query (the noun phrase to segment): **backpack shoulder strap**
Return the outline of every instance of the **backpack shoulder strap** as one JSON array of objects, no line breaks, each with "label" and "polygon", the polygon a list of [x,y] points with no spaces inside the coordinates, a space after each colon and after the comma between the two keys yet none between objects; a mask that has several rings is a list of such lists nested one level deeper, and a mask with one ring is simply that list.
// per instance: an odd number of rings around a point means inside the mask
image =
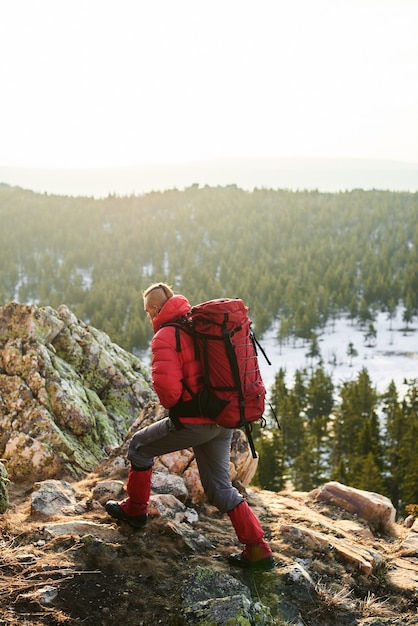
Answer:
[{"label": "backpack shoulder strap", "polygon": [[161,326],[161,328],[170,326],[175,328],[176,344],[176,351],[181,352],[180,330],[185,332],[194,339],[195,353],[196,359],[199,359],[199,353],[198,346],[195,340],[195,335],[192,323],[190,321],[186,315],[182,317],[177,319],[166,323]]}]

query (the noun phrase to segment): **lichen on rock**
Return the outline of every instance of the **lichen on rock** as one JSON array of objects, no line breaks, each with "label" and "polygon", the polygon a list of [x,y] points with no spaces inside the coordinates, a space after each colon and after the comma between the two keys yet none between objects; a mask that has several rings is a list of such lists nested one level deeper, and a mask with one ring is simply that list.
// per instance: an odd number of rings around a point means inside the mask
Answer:
[{"label": "lichen on rock", "polygon": [[137,358],[114,344],[106,334],[79,321],[64,304],[56,311],[50,307],[40,308],[12,302],[0,308],[0,426],[1,430],[0,451],[12,480],[40,480],[66,473],[76,477],[93,470],[108,453],[122,443],[127,432],[139,413],[149,401],[155,402],[155,395],[151,387],[149,373]]}]

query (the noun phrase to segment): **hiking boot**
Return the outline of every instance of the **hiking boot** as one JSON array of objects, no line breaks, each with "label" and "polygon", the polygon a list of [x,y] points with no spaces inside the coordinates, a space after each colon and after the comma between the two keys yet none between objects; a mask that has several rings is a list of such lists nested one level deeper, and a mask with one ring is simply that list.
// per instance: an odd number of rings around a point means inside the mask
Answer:
[{"label": "hiking boot", "polygon": [[263,538],[264,532],[258,519],[253,512],[245,500],[228,513],[239,540],[245,547],[241,554],[230,555],[228,560],[231,565],[243,568],[266,571],[273,569],[275,564],[270,546]]},{"label": "hiking boot", "polygon": [[246,558],[241,554],[233,554],[228,557],[228,561],[230,565],[237,567],[255,570],[262,571],[270,571],[275,568],[275,562],[273,556],[268,556],[256,561],[252,561]]},{"label": "hiking boot", "polygon": [[144,514],[136,516],[131,516],[125,513],[120,505],[117,501],[110,500],[106,502],[105,507],[106,512],[112,517],[120,521],[126,522],[135,528],[142,528],[146,525],[147,519],[147,514]]}]

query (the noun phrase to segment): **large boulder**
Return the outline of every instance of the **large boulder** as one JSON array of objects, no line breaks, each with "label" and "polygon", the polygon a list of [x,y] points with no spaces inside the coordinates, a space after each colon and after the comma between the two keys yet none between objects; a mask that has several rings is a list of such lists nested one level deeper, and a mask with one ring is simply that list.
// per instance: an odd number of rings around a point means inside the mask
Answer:
[{"label": "large boulder", "polygon": [[93,470],[108,453],[122,443],[130,426],[145,405],[156,400],[147,370],[139,360],[113,343],[106,334],[88,326],[76,318],[65,305],[55,311],[51,307],[40,308],[12,302],[0,308],[0,455],[6,466],[11,480],[41,480],[66,474],[78,477]]},{"label": "large boulder", "polygon": [[335,481],[327,483],[319,489],[311,492],[311,496],[315,497],[318,501],[326,501],[348,511],[353,514],[368,522],[372,529],[389,530],[396,517],[396,510],[391,501],[383,495],[350,487]]}]

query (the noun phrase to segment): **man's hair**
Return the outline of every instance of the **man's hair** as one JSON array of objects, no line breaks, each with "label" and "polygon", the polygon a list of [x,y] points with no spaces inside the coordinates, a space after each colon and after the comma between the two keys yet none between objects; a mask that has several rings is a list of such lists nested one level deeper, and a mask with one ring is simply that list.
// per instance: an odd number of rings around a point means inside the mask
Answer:
[{"label": "man's hair", "polygon": [[145,290],[143,292],[143,298],[147,297],[150,293],[157,290],[161,290],[165,297],[167,299],[171,298],[174,294],[174,292],[172,288],[168,285],[164,283],[154,283]]}]

